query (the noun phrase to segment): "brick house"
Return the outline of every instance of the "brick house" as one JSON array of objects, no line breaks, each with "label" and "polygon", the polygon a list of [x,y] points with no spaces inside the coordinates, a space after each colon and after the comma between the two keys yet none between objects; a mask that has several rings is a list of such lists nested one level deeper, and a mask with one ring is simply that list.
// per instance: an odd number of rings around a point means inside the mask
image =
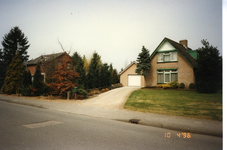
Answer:
[{"label": "brick house", "polygon": [[41,74],[43,75],[44,83],[46,78],[45,66],[49,64],[51,60],[55,59],[54,60],[56,66],[61,64],[61,62],[66,54],[67,57],[71,57],[65,52],[60,52],[62,53],[50,54],[46,55],[42,55],[34,59],[28,61],[27,64],[27,72],[29,69],[32,76],[32,80],[33,82],[33,77],[35,73],[36,69],[36,66],[39,64],[41,68]]},{"label": "brick house", "polygon": [[[186,40],[182,40],[178,43],[170,39],[166,38],[165,37],[162,41],[154,51],[151,55],[151,68],[148,72],[148,77],[147,75],[145,79],[144,77],[144,82],[139,85],[137,83],[137,86],[144,86],[151,87],[169,83],[170,82],[176,80],[180,83],[184,83],[186,88],[188,88],[190,83],[195,83],[194,69],[198,66],[196,61],[197,57],[197,51],[193,50],[188,47],[188,41]],[[131,82],[129,78],[131,72],[135,72],[136,66],[136,62],[133,68],[133,64],[127,68],[120,73],[120,82],[125,86],[131,86],[127,83]],[[130,73],[127,72],[127,70],[130,70]],[[132,80],[136,80],[135,78]],[[128,80],[127,82],[125,81]]]}]

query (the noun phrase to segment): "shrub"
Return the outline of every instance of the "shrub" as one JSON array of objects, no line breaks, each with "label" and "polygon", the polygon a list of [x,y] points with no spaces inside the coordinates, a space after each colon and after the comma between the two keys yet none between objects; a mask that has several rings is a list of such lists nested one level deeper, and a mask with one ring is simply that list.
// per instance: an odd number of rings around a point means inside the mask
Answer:
[{"label": "shrub", "polygon": [[176,89],[179,87],[179,82],[178,84],[177,80],[170,82],[167,84],[170,85],[171,88]]},{"label": "shrub", "polygon": [[195,89],[195,84],[194,83],[190,83],[189,88],[190,89]]},{"label": "shrub", "polygon": [[29,87],[27,86],[22,85],[20,88],[21,94],[24,96],[30,96],[31,95],[31,91]]},{"label": "shrub", "polygon": [[180,83],[179,88],[184,89],[185,88],[185,84],[184,83]]},{"label": "shrub", "polygon": [[110,86],[114,89],[115,88],[123,87],[124,86],[120,83],[116,83],[118,84],[113,84]]},{"label": "shrub", "polygon": [[83,96],[83,99],[87,98],[88,94],[88,92],[86,90],[82,89],[78,89],[78,94]]},{"label": "shrub", "polygon": [[168,89],[172,87],[168,84],[166,84],[162,85],[163,90],[164,89]]},{"label": "shrub", "polygon": [[77,94],[76,97],[78,99],[83,99],[83,95]]}]

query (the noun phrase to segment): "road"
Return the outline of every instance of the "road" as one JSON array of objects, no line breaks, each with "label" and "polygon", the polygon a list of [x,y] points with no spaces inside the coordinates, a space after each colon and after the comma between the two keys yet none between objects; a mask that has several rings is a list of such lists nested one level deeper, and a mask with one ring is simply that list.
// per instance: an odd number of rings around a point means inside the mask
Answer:
[{"label": "road", "polygon": [[125,149],[123,150],[132,149],[152,149],[156,150],[164,149],[168,150],[172,149],[176,150],[185,149],[193,150],[198,149],[214,150],[222,149],[222,138],[218,137],[203,135],[186,133],[185,135],[180,132],[159,128],[127,123],[105,119],[89,117],[56,111],[21,105],[3,102],[0,102],[0,147],[1,150],[20,149],[63,149],[72,150],[79,149],[96,149],[100,150],[105,149]]}]

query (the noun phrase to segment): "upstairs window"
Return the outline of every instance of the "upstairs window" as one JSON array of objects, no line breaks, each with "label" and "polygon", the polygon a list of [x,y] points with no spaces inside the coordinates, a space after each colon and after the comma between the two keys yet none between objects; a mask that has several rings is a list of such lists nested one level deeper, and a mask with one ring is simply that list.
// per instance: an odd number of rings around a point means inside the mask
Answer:
[{"label": "upstairs window", "polygon": [[177,61],[177,52],[175,51],[173,52],[168,52],[158,53],[158,62],[172,62]]}]

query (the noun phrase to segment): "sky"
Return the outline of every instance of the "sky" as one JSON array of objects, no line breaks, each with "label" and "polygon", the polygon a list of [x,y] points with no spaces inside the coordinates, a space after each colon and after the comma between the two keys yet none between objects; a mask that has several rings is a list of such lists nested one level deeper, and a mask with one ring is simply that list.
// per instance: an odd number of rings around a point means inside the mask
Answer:
[{"label": "sky", "polygon": [[[0,0],[0,18],[1,22],[0,29],[0,41],[3,41],[2,37],[9,32],[11,28],[18,26],[27,37],[30,44],[31,44],[28,50],[29,60],[47,54],[63,52],[58,42],[59,40],[67,53],[70,51],[70,55],[77,51],[81,56],[85,55],[88,59],[96,51],[101,57],[102,62],[110,64],[119,71],[127,66],[131,61],[135,61],[144,46],[152,53],[165,37],[169,38],[177,42],[184,39],[188,39],[188,46],[194,50],[202,46],[201,39],[207,39],[211,45],[216,46],[222,55],[222,0],[128,0],[63,0],[65,1],[55,0]],[[223,3],[227,2],[224,0]]]}]

